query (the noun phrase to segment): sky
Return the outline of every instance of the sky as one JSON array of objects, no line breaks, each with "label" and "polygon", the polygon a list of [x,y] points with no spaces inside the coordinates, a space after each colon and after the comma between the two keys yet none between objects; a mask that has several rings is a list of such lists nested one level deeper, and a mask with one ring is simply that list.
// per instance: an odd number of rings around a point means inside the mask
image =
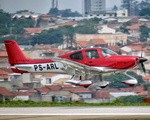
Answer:
[{"label": "sky", "polygon": [[[36,13],[38,13],[47,14],[49,11],[51,7],[51,1],[53,0],[0,0],[0,9],[2,9],[7,12],[11,13],[15,13],[16,11],[23,10],[27,10],[32,11]],[[74,12],[75,11],[77,11],[82,14],[82,0],[58,0],[58,8],[59,10],[66,9],[70,9]],[[113,8],[114,5],[119,6],[121,5],[121,0],[106,0],[106,8]]]}]

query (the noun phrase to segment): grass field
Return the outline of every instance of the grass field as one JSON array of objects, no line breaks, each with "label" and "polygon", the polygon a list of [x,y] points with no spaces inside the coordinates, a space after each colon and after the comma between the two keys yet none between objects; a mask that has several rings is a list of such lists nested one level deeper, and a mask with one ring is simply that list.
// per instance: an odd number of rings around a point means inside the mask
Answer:
[{"label": "grass field", "polygon": [[6,100],[8,101],[2,102],[4,101],[0,101],[0,107],[52,107],[56,106],[56,107],[60,106],[58,107],[63,106],[150,106],[150,103],[121,103],[118,101],[117,100],[112,102],[113,103],[92,103],[76,102],[75,103],[69,102],[46,102],[40,101],[42,102],[37,102],[29,100],[23,101],[22,100],[14,101]]}]

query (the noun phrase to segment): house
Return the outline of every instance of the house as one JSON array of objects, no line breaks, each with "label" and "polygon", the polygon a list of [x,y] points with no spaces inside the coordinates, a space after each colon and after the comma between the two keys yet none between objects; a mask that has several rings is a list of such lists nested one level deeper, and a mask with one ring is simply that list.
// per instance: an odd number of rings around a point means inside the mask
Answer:
[{"label": "house", "polygon": [[141,53],[144,58],[145,54],[145,51],[142,47],[138,46],[125,46],[121,48],[120,49],[128,53],[128,55],[137,56],[141,56]]},{"label": "house", "polygon": [[20,92],[25,92],[29,90],[29,88],[27,87],[16,87],[17,91]]},{"label": "house", "polygon": [[87,48],[94,47],[107,47],[107,43],[102,39],[91,39],[87,44]]},{"label": "house", "polygon": [[127,34],[122,33],[118,33],[118,32],[114,34],[75,34],[75,37],[77,42],[80,41],[88,41],[92,39],[102,39],[106,42],[108,46],[114,46],[118,44],[118,42],[122,41],[124,46],[127,42]]},{"label": "house", "polygon": [[66,91],[71,91],[69,92],[74,93],[78,95],[80,99],[88,98],[92,98],[92,94],[91,91],[88,90],[84,88],[80,89],[66,89]]},{"label": "house", "polygon": [[6,51],[1,51],[0,54],[0,65],[1,67],[5,67],[9,66],[8,63],[8,56]]},{"label": "house", "polygon": [[59,56],[67,53],[71,51],[68,49],[59,49],[58,54]]},{"label": "house", "polygon": [[42,14],[41,16],[40,14],[38,21],[37,20],[37,25],[42,29],[48,28],[52,26],[54,26],[58,24],[57,21],[58,19],[50,15]]},{"label": "house", "polygon": [[129,33],[134,37],[139,38],[140,31],[138,30],[140,30],[140,26],[145,25],[149,28],[150,28],[150,25],[148,24],[143,24],[140,23],[127,27],[129,29]]},{"label": "house", "polygon": [[142,77],[145,82],[148,83],[150,82],[150,73],[149,75]]},{"label": "house", "polygon": [[132,92],[121,92],[117,93],[117,92],[114,93],[110,92],[109,94],[110,98],[110,102],[112,102],[112,101],[117,99],[115,98],[119,98],[125,96],[134,95],[138,95],[136,93]]},{"label": "house", "polygon": [[62,24],[58,26],[60,27],[68,25],[70,25],[74,27],[75,27],[77,26],[77,22],[64,22],[66,23],[62,23]]},{"label": "house", "polygon": [[36,88],[34,89],[36,93],[36,94],[40,95],[44,95],[50,91],[51,90],[46,87],[41,87],[43,88]]},{"label": "house", "polygon": [[139,23],[139,18],[133,18],[130,20],[126,22],[130,22],[131,23],[131,27],[132,26]]},{"label": "house", "polygon": [[28,37],[30,36],[34,36],[36,34],[41,33],[42,29],[40,28],[23,28],[25,31],[24,35]]},{"label": "house", "polygon": [[13,100],[29,100],[29,96],[31,96],[31,94],[24,92],[11,92],[14,96]]},{"label": "house", "polygon": [[47,74],[41,77],[41,84],[44,85],[52,85],[53,83],[61,78],[66,78],[70,79],[72,77],[70,75],[60,74]]},{"label": "house", "polygon": [[77,94],[73,93],[72,93],[69,91],[63,90],[59,90],[61,91],[51,91],[46,94],[45,97],[49,97],[49,100],[53,101],[64,102],[70,102],[79,100],[79,96]]},{"label": "house", "polygon": [[57,48],[51,48],[51,50],[43,52],[40,56],[45,58],[49,57],[53,57],[58,56],[58,53],[59,49]]},{"label": "house", "polygon": [[8,79],[8,75],[9,73],[1,69],[0,70],[0,81],[11,81]]},{"label": "house", "polygon": [[117,52],[115,53],[119,53],[121,50],[120,51],[120,46],[108,46],[107,48],[111,50]]},{"label": "house", "polygon": [[101,25],[101,29],[98,30],[98,33],[103,34],[115,34],[116,32],[116,30],[111,28],[106,25]]},{"label": "house", "polygon": [[0,98],[3,102],[4,101],[8,99],[8,97],[12,97],[12,99],[14,95],[10,92],[4,87],[0,87]]},{"label": "house", "polygon": [[87,45],[89,41],[77,41],[78,44],[83,48],[87,48]]},{"label": "house", "polygon": [[109,95],[109,91],[104,91],[106,90],[102,91],[101,90],[99,91],[92,91],[92,98],[90,99],[84,99],[84,102],[91,103],[95,103],[108,102],[106,103],[110,102]]},{"label": "house", "polygon": [[47,85],[44,87],[46,87],[52,91],[58,91],[62,89],[62,87],[58,85]]},{"label": "house", "polygon": [[147,94],[146,90],[145,92],[143,86],[137,86],[134,88],[121,88],[119,89],[123,92],[133,92],[137,94],[138,95],[147,95]]}]

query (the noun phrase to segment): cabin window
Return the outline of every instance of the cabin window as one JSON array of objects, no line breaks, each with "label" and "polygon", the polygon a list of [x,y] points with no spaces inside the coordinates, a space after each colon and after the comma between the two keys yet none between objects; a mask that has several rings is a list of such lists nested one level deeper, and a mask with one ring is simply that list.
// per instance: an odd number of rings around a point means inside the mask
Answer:
[{"label": "cabin window", "polygon": [[101,52],[104,58],[105,57],[112,55],[117,55],[117,53],[111,50],[106,48],[102,48],[101,51]]},{"label": "cabin window", "polygon": [[86,55],[86,56],[88,59],[92,59],[99,58],[99,57],[98,53],[96,49],[91,49],[93,50],[87,50],[85,51]]},{"label": "cabin window", "polygon": [[82,52],[80,51],[81,52],[74,53],[70,55],[70,58],[73,59],[77,59],[82,60],[83,58]]}]

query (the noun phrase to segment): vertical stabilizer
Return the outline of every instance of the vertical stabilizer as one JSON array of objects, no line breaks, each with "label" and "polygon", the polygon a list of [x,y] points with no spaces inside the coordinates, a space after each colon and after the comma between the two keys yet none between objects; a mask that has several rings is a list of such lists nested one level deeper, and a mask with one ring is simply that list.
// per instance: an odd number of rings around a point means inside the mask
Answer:
[{"label": "vertical stabilizer", "polygon": [[6,40],[4,41],[8,56],[10,65],[17,64],[24,64],[29,62],[31,60],[25,56],[21,50],[16,42],[12,40]]}]

